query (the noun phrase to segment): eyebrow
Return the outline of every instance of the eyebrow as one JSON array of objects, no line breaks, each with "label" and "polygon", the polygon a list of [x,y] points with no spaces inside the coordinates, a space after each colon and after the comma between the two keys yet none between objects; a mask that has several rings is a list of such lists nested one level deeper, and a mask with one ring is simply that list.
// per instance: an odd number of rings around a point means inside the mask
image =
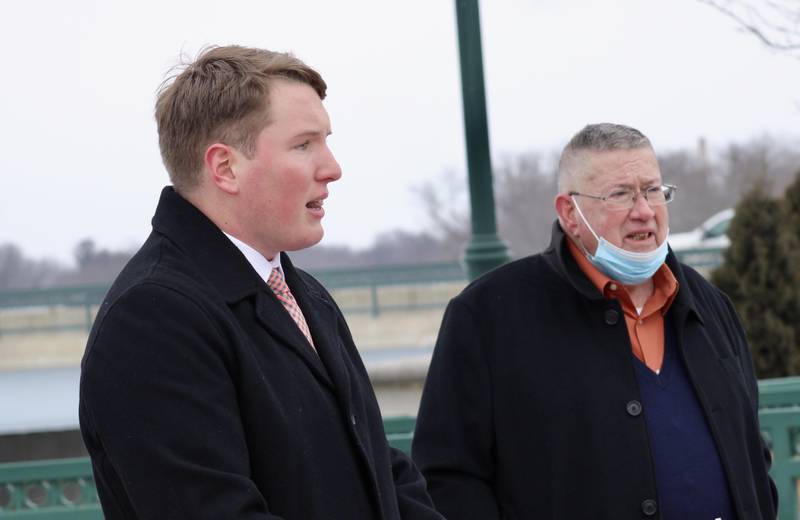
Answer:
[{"label": "eyebrow", "polygon": [[618,189],[635,189],[634,185],[630,183],[620,182],[616,182],[618,183],[613,183],[605,186],[601,188],[601,191],[607,192]]},{"label": "eyebrow", "polygon": [[659,185],[660,181],[656,178],[651,178],[653,179],[648,179],[640,183],[620,182],[611,184],[605,189],[623,188],[630,189],[634,189],[639,186],[646,187],[650,187]]},{"label": "eyebrow", "polygon": [[298,133],[293,136],[293,139],[296,139],[312,137],[317,137],[321,136],[326,138],[332,134],[332,131],[328,130],[327,131],[323,130],[306,130]]}]

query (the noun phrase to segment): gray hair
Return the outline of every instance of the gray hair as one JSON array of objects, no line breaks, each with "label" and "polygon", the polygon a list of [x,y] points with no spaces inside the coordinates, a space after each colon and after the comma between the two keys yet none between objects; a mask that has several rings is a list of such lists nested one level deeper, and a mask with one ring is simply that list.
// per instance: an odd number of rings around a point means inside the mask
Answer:
[{"label": "gray hair", "polygon": [[563,150],[559,162],[558,177],[559,191],[563,193],[569,190],[576,176],[582,173],[583,157],[583,152],[601,152],[615,150],[628,150],[646,147],[652,149],[652,145],[649,139],[637,129],[625,125],[609,123],[601,123],[587,125],[572,137]]}]

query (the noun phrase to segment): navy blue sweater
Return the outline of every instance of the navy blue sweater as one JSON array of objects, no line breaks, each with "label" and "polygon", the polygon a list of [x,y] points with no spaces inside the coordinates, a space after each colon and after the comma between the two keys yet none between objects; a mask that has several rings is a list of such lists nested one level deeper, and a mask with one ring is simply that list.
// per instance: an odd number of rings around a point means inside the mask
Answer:
[{"label": "navy blue sweater", "polygon": [[669,320],[665,325],[665,357],[660,374],[656,374],[637,359],[634,361],[641,394],[642,404],[649,435],[659,499],[658,507],[663,520],[734,520],[734,515],[727,481],[714,440],[693,388],[687,376],[683,361],[676,354],[678,350]]}]

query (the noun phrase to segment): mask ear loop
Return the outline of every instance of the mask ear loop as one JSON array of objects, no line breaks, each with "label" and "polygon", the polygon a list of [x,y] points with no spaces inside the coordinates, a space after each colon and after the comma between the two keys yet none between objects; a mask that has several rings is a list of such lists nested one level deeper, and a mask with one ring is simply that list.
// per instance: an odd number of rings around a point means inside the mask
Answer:
[{"label": "mask ear loop", "polygon": [[[600,239],[591,226],[588,221],[583,214],[576,200],[574,195],[570,196],[577,211],[581,218],[595,238],[599,247]],[[578,244],[587,258],[593,258],[593,255],[590,254],[580,238],[578,238]]]}]

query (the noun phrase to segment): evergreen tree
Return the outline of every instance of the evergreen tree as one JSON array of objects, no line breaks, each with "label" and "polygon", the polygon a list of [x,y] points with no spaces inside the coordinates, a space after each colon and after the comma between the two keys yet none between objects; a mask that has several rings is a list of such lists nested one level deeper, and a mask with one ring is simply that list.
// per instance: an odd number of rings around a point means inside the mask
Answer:
[{"label": "evergreen tree", "polygon": [[[763,184],[759,184],[742,198],[736,208],[736,213],[728,232],[731,243],[725,254],[724,264],[712,273],[712,281],[730,296],[741,318],[749,339],[758,378],[783,377],[800,373],[800,351],[796,317],[798,297],[797,273],[798,263],[790,263],[790,254],[795,254],[786,238],[791,232],[786,225],[789,212],[793,211],[787,199],[779,200],[772,198]],[[800,182],[795,182],[794,190],[800,191]]]},{"label": "evergreen tree", "polygon": [[793,183],[788,186],[781,202],[781,220],[778,224],[780,241],[787,264],[789,270],[787,274],[786,287],[782,292],[786,299],[782,304],[785,311],[786,322],[793,326],[796,343],[795,348],[800,351],[800,170],[795,175]]}]

